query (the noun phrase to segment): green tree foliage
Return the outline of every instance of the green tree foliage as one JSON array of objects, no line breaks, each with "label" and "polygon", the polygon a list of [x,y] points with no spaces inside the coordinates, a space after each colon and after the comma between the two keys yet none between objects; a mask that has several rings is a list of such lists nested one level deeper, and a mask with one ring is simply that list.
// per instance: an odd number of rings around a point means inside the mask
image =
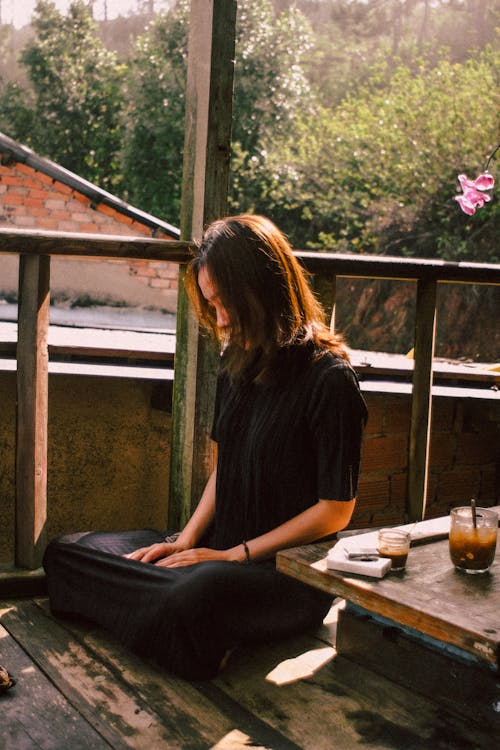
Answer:
[{"label": "green tree foliage", "polygon": [[8,82],[2,92],[0,103],[0,130],[10,135],[14,138],[27,145],[31,145],[36,139],[35,135],[38,125],[35,110],[35,98],[32,89],[26,89],[14,82]]},{"label": "green tree foliage", "polygon": [[[493,261],[499,209],[498,198],[471,218],[462,213],[454,199],[459,171],[475,177],[499,139],[495,92],[498,88],[498,52],[482,43],[495,39],[495,0],[238,0],[231,192],[231,211],[256,211],[268,214],[284,227],[296,246],[343,251]],[[34,20],[35,37],[26,46],[20,58],[29,75],[30,87],[7,83],[0,99],[0,129],[86,178],[113,190],[139,207],[177,224],[179,220],[189,5],[188,0],[161,4],[170,9],[157,15],[139,38],[134,24],[135,43],[126,55],[127,70],[99,39],[98,28],[82,0],[74,1],[67,16],[60,15],[53,2],[39,1]]]},{"label": "green tree foliage", "polygon": [[[124,180],[128,199],[145,209],[173,222],[178,222],[182,165],[189,2],[180,0],[169,13],[158,15],[138,41],[130,69],[126,136],[124,154]],[[233,135],[233,209],[237,211],[243,192],[247,195],[253,191],[252,164],[265,158],[266,145],[272,135],[290,133],[299,112],[309,112],[310,87],[300,62],[310,43],[308,23],[302,15],[292,10],[275,17],[270,0],[240,0],[238,7],[238,21],[236,47]]]},{"label": "green tree foliage", "polygon": [[312,44],[312,34],[310,26],[304,15],[295,9],[285,10],[277,16],[273,14],[270,0],[246,0],[239,5],[236,47],[232,173],[230,196],[232,210],[236,211],[259,206],[260,187],[254,176],[266,165],[271,144],[277,140],[293,139],[295,130],[299,121],[312,115],[314,111],[314,96],[305,72],[304,63],[308,51]]},{"label": "green tree foliage", "polygon": [[121,127],[120,122],[121,90],[124,68],[118,64],[115,54],[107,51],[96,35],[96,26],[83,0],[73,1],[66,17],[59,13],[54,3],[40,0],[36,7],[34,20],[35,38],[22,52],[21,61],[28,71],[33,92],[27,92],[17,84],[11,84],[4,93],[0,107],[0,126],[42,154],[55,159],[65,167],[102,186],[115,187],[120,179],[118,155],[121,147]]},{"label": "green tree foliage", "polygon": [[179,0],[175,8],[165,14],[160,14],[137,40],[129,71],[123,163],[125,194],[128,200],[159,217],[175,223],[179,223],[180,193],[184,131],[185,93],[187,62],[187,46],[189,7],[187,0]]},{"label": "green tree foliage", "polygon": [[302,119],[293,140],[279,138],[269,145],[270,156],[254,177],[262,190],[258,207],[267,205],[298,243],[340,251],[491,261],[496,260],[494,234],[498,228],[499,204],[496,200],[470,218],[464,215],[453,198],[458,189],[457,174],[462,171],[475,178],[484,166],[485,157],[495,148],[498,137],[498,122],[496,104],[498,53],[488,52],[463,64],[440,63],[437,67],[422,66],[417,75],[403,65],[394,71],[387,86],[380,87],[376,78],[354,96],[346,98],[334,111],[323,108],[311,117]]},{"label": "green tree foliage", "polygon": [[497,41],[500,10],[497,0],[274,0],[280,7],[287,6],[293,1],[311,20],[314,32],[314,45],[307,58],[307,73],[311,83],[320,88],[323,104],[334,107],[349,93],[353,93],[370,80],[373,67],[380,65],[380,60],[390,63],[388,69],[401,62],[416,72],[422,59],[435,66],[442,58],[454,62],[462,62]]},{"label": "green tree foliage", "polygon": [[[457,174],[476,177],[500,139],[498,128],[498,0],[238,0],[231,192],[231,212],[253,211],[267,214],[285,230],[295,246],[324,250],[443,258],[447,260],[498,261],[499,183],[498,160],[489,166],[497,181],[492,201],[469,218],[453,199],[459,189]],[[34,38],[29,39],[19,60],[29,76],[26,86],[18,74],[6,78],[0,98],[0,129],[93,182],[109,188],[137,206],[175,224],[179,219],[184,121],[189,0],[158,0],[154,9],[165,8],[143,29],[152,5],[148,0],[136,7],[148,13],[129,19],[106,20],[98,28],[83,0],[74,0],[66,17],[57,12],[54,2],[39,0],[34,20]],[[353,347],[405,351],[413,345],[413,289],[395,289],[389,282],[339,284],[337,316]],[[493,336],[482,335],[483,321],[497,312],[498,298],[493,291],[480,297],[472,290],[440,294],[441,331],[446,329],[446,342],[438,337],[438,353],[494,359],[499,348]],[[467,340],[475,350],[463,351]]]}]

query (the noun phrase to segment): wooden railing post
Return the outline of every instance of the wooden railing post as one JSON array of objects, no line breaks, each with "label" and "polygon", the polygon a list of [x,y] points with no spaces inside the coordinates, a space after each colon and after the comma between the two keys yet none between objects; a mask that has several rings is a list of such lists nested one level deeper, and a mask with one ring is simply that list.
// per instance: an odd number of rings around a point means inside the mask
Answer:
[{"label": "wooden railing post", "polygon": [[48,342],[50,287],[50,258],[46,256],[20,256],[17,361],[16,467],[15,562],[17,566],[33,569],[40,566],[45,544],[47,505],[47,434],[48,412]]},{"label": "wooden railing post", "polygon": [[[236,13],[236,0],[192,0],[190,25],[181,219],[181,239],[199,240],[207,223],[227,213],[231,132]],[[181,528],[197,503],[213,465],[214,458],[210,435],[218,355],[199,334],[198,326],[189,307],[183,285],[185,267],[181,266],[179,276],[175,370],[172,412],[172,434],[168,528]]]},{"label": "wooden railing post", "polygon": [[436,302],[437,282],[433,280],[421,280],[417,284],[416,319],[414,349],[414,366],[409,441],[407,495],[406,513],[408,522],[423,520],[425,513],[432,400],[431,394],[433,375],[433,361],[436,321]]}]

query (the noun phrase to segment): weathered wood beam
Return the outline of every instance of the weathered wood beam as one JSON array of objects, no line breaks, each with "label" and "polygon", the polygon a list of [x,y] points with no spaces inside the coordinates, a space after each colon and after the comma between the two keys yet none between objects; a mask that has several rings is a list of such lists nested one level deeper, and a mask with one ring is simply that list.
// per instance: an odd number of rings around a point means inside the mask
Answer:
[{"label": "weathered wood beam", "polygon": [[425,514],[432,399],[431,394],[433,375],[433,363],[436,323],[436,301],[437,285],[435,281],[421,281],[417,286],[415,341],[414,350],[414,366],[408,456],[407,499],[406,509],[408,522],[422,520]]},{"label": "weathered wood beam", "polygon": [[500,285],[500,264],[453,262],[443,261],[434,259],[404,258],[389,256],[380,256],[327,253],[296,250],[295,254],[307,270],[314,274],[336,275],[340,277],[351,277],[408,280],[426,279],[450,283],[468,283],[494,285]]},{"label": "weathered wood beam", "polygon": [[129,236],[88,234],[72,232],[51,232],[39,230],[0,228],[0,252],[11,253],[18,253],[21,245],[25,255],[61,255],[65,256],[130,259],[134,258],[172,262],[186,262],[191,255],[192,243],[181,241]]},{"label": "weathered wood beam", "polygon": [[[190,259],[194,245],[192,241],[118,236],[22,229],[0,228],[0,252],[18,254],[20,245],[26,255],[60,255],[80,257],[115,258],[119,259],[134,258],[184,263]],[[408,280],[426,279],[449,283],[460,283],[500,285],[500,264],[451,262],[433,259],[405,258],[382,256],[329,253],[296,250],[295,254],[307,270],[317,276],[330,276]],[[214,163],[216,159],[210,158],[210,164],[214,173],[213,181],[220,180],[220,171]],[[184,192],[193,194],[194,182],[186,179]],[[225,208],[220,206],[213,215],[218,216],[224,213]],[[211,200],[216,200],[216,192],[206,197]],[[226,157],[223,150],[219,156]],[[189,213],[185,221],[192,218]],[[212,179],[210,170],[207,176]]]},{"label": "weathered wood beam", "polygon": [[[181,238],[199,240],[206,224],[226,213],[229,178],[236,14],[236,0],[192,0],[190,25],[181,219]],[[198,501],[214,462],[213,448],[210,436],[218,355],[210,347],[206,339],[199,334],[198,325],[189,307],[183,285],[185,267],[181,266],[178,299],[175,374],[172,410],[173,431],[172,436],[168,524],[170,528],[182,527]]]},{"label": "weathered wood beam", "polygon": [[48,342],[50,285],[50,258],[46,256],[27,256],[23,254],[20,258],[17,363],[16,465],[15,561],[17,566],[33,569],[40,566],[45,544],[47,509],[47,459],[48,385]]}]

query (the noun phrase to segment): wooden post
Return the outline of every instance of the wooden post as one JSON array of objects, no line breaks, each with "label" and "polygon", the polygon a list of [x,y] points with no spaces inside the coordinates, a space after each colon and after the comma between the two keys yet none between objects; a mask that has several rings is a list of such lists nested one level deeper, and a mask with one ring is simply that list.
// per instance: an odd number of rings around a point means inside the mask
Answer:
[{"label": "wooden post", "polygon": [[15,561],[17,566],[33,569],[40,566],[45,546],[47,499],[47,434],[48,412],[48,340],[50,291],[50,258],[46,256],[34,256],[20,255],[17,366],[16,468],[16,508]]},{"label": "wooden post", "polygon": [[423,520],[425,513],[427,478],[431,417],[431,394],[433,375],[433,360],[436,324],[436,298],[437,284],[435,280],[419,280],[417,287],[416,319],[414,355],[414,365],[408,463],[407,501],[406,510],[408,522]]},{"label": "wooden post", "polygon": [[[190,23],[181,222],[181,239],[199,241],[206,223],[226,214],[229,178],[236,15],[236,0],[192,0]],[[184,525],[198,501],[214,462],[213,448],[209,437],[212,417],[218,355],[206,338],[199,335],[198,325],[189,307],[183,284],[185,268],[181,266],[179,276],[175,369],[172,412],[173,416],[168,525],[170,529],[178,529]]]}]

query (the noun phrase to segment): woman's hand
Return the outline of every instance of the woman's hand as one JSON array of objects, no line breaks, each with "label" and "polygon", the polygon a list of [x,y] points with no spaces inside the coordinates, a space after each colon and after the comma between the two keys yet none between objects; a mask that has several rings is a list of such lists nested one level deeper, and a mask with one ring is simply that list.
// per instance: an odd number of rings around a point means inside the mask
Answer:
[{"label": "woman's hand", "polygon": [[172,543],[157,543],[150,546],[138,549],[131,553],[125,555],[126,558],[147,563],[154,563],[158,566],[163,567],[182,567],[210,560],[238,560],[237,549],[220,550],[216,550],[208,548],[195,548],[185,549],[176,542]]},{"label": "woman's hand", "polygon": [[[128,559],[150,563],[156,562],[157,565],[176,567],[192,564],[192,562],[178,562],[177,557],[173,558],[172,562],[168,562],[174,556],[185,551],[191,553],[190,559],[196,557],[193,562],[203,561],[198,555],[202,551],[193,547],[209,526],[215,513],[215,500],[216,472],[215,468],[208,480],[200,501],[191,518],[175,541],[158,543],[138,549],[126,555]],[[205,552],[213,553],[213,557],[205,557],[202,559],[233,559],[222,556],[216,550],[205,550]]]},{"label": "woman's hand", "polygon": [[161,558],[165,558],[177,552],[183,551],[184,547],[177,542],[170,542],[156,543],[150,546],[141,548],[125,555],[126,558],[138,561],[149,563],[153,562]]},{"label": "woman's hand", "polygon": [[194,548],[175,552],[156,561],[156,565],[162,567],[169,567],[174,568],[187,566],[211,560],[220,560],[227,561],[233,559],[231,556],[231,550],[216,550],[208,548]]}]

